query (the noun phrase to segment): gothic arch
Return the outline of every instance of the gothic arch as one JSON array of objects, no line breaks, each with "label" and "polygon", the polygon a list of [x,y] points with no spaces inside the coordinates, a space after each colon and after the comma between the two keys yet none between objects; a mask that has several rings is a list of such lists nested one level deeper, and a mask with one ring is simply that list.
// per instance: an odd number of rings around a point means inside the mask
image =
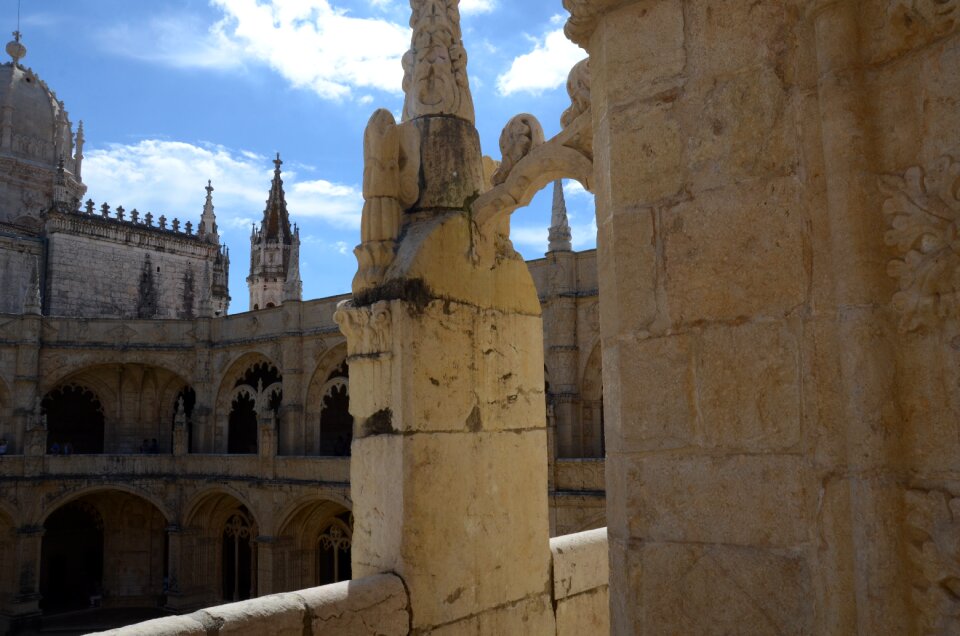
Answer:
[{"label": "gothic arch", "polygon": [[[270,358],[259,351],[243,353],[227,366],[227,370],[222,374],[216,401],[212,429],[213,439],[206,439],[204,445],[208,452],[226,453],[230,445],[231,414],[239,407],[252,412],[244,415],[243,429],[248,443],[252,443],[256,448],[256,415],[262,406],[256,403],[255,391],[238,391],[245,375],[262,364],[276,372],[280,386],[274,387],[272,382],[262,388],[269,399],[279,398],[283,388],[280,367]],[[238,400],[242,402],[250,401],[252,405],[237,404]]]},{"label": "gothic arch", "polygon": [[350,578],[349,557],[352,540],[352,514],[349,508],[336,501],[315,497],[300,502],[284,519],[276,535],[280,548],[277,553],[275,587],[280,590],[293,590],[336,582]]},{"label": "gothic arch", "polygon": [[[352,419],[346,410],[346,401],[349,397],[349,374],[346,360],[347,356],[346,343],[342,342],[327,351],[321,359],[308,385],[305,406],[305,455],[333,455],[338,446],[345,446],[339,454],[344,455],[349,452],[349,445],[352,438]],[[324,435],[324,418],[330,423],[336,421],[336,426],[329,427],[329,435]],[[338,444],[338,437],[344,437],[343,441]]]},{"label": "gothic arch", "polygon": [[175,517],[164,501],[159,497],[145,490],[114,481],[109,485],[86,486],[63,494],[46,503],[40,511],[33,525],[42,526],[53,512],[71,502],[92,495],[101,493],[120,492],[146,501],[159,511],[167,523],[173,522]]},{"label": "gothic arch", "polygon": [[178,575],[181,583],[194,588],[207,590],[209,603],[242,599],[257,595],[257,539],[261,533],[258,515],[237,491],[220,486],[206,489],[194,496],[183,518],[185,537]]},{"label": "gothic arch", "polygon": [[170,517],[153,498],[127,488],[110,486],[84,489],[61,499],[56,506],[50,506],[43,520],[44,533],[41,548],[40,589],[44,599],[42,607],[46,613],[84,608],[101,601],[128,606],[157,607],[161,601],[167,565],[167,528]]},{"label": "gothic arch", "polygon": [[207,525],[203,520],[218,509],[231,505],[228,501],[233,500],[237,507],[242,506],[251,512],[258,527],[262,527],[260,523],[260,517],[243,494],[234,488],[224,485],[217,485],[202,489],[193,495],[183,509],[181,520],[183,527],[201,528]]}]

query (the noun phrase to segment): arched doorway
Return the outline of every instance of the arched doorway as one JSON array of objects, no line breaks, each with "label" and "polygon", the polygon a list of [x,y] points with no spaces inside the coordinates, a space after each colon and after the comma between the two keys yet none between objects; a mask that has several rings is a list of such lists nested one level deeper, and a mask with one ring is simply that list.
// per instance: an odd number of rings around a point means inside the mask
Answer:
[{"label": "arched doorway", "polygon": [[166,531],[167,518],[155,505],[142,497],[118,490],[106,490],[92,493],[66,503],[52,512],[45,521],[41,549],[40,589],[42,596],[41,607],[45,614],[96,607],[157,608],[161,605],[167,573],[168,540]]},{"label": "arched doorway", "polygon": [[47,614],[86,608],[96,604],[102,597],[103,587],[104,539],[104,526],[102,517],[98,509],[88,501],[77,500],[68,503],[52,513],[45,522],[41,548],[40,607]]},{"label": "arched doorway", "polygon": [[104,414],[102,405],[96,394],[86,387],[74,384],[67,384],[48,393],[41,403],[42,411],[46,417],[48,433],[48,447],[55,452],[70,452],[80,454],[104,453]]},{"label": "arched doorway", "polygon": [[320,416],[320,454],[328,456],[346,456],[350,454],[353,432],[353,418],[349,411],[349,367],[345,359],[338,367],[331,372],[323,389],[322,406]]}]

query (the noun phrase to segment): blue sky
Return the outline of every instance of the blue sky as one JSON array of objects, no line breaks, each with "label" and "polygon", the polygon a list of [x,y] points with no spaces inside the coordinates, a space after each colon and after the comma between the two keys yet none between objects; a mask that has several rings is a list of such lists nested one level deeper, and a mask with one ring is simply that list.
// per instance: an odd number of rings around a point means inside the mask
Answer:
[{"label": "blue sky", "polygon": [[[22,64],[32,67],[64,101],[74,125],[82,118],[87,139],[83,177],[95,202],[198,222],[207,179],[212,179],[220,234],[231,250],[231,314],[247,310],[250,225],[261,218],[277,150],[282,154],[288,209],[301,230],[301,270],[305,299],[347,292],[357,264],[351,250],[359,240],[363,131],[370,114],[380,106],[399,114],[402,106],[400,57],[409,44],[409,4],[404,0],[22,0],[21,30],[28,53]],[[484,153],[499,159],[498,137],[509,118],[522,111],[537,115],[549,137],[559,131],[559,115],[569,104],[564,85],[568,69],[585,54],[561,35],[566,15],[559,0],[461,0],[463,38],[469,54],[468,67]],[[514,214],[512,238],[526,258],[540,258],[546,248],[550,192],[541,192],[530,207]],[[575,250],[595,246],[592,197],[575,184],[566,185]],[[9,31],[16,27],[17,0],[0,0]]]}]

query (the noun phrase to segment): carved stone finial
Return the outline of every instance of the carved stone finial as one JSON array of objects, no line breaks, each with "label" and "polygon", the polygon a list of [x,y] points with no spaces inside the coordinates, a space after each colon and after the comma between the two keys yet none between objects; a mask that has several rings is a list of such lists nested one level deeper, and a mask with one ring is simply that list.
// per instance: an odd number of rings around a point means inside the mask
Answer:
[{"label": "carved stone finial", "polygon": [[93,200],[92,199],[88,199],[85,204],[86,213],[92,215],[94,212],[95,204]]},{"label": "carved stone finial", "polygon": [[135,208],[131,211],[130,215],[131,221],[134,223],[139,223],[139,214],[138,210]]},{"label": "carved stone finial", "polygon": [[943,156],[930,168],[912,167],[902,176],[888,176],[881,179],[880,190],[887,196],[882,209],[889,219],[891,228],[885,235],[886,244],[897,247],[898,257],[888,263],[888,273],[899,280],[899,290],[893,297],[893,305],[901,314],[900,330],[908,331],[924,326],[931,327],[943,320],[960,318],[960,163],[949,156]]},{"label": "carved stone finial", "polygon": [[180,222],[178,218],[173,219],[173,220],[171,224],[172,231],[176,232],[180,232]]},{"label": "carved stone finial", "polygon": [[144,219],[145,224],[149,227],[153,227],[153,217],[152,213],[148,211],[145,216]]},{"label": "carved stone finial", "polygon": [[116,209],[116,216],[117,220],[123,221],[124,219],[124,214],[125,210],[122,206],[118,206]]},{"label": "carved stone finial", "polygon": [[160,229],[165,230],[167,221],[166,217],[163,215],[161,215],[158,220]]},{"label": "carved stone finial", "polygon": [[474,123],[474,110],[467,73],[467,55],[462,43],[458,0],[410,0],[412,11],[410,24],[413,30],[411,47],[402,58],[404,72],[403,89],[406,94],[402,120],[407,121],[426,115],[451,115]]},{"label": "carved stone finial", "polygon": [[511,119],[501,133],[499,143],[502,155],[501,163],[492,176],[492,184],[497,185],[502,184],[519,161],[528,154],[536,147],[544,143],[544,135],[542,127],[539,122],[532,114],[520,114]]},{"label": "carved stone finial", "polygon": [[110,207],[105,201],[101,206],[101,214],[103,218],[108,218],[110,209]]},{"label": "carved stone finial", "polygon": [[6,44],[6,53],[11,56],[14,66],[18,65],[19,61],[25,57],[27,50],[25,46],[21,42],[21,34],[18,30],[13,32],[14,40]]}]

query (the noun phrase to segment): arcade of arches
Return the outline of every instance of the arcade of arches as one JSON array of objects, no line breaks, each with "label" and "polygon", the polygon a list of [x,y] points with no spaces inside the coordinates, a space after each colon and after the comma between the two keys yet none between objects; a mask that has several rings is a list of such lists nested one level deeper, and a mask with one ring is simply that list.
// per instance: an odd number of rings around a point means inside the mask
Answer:
[{"label": "arcade of arches", "polygon": [[[300,503],[288,512],[270,502],[286,498],[264,497],[247,502],[228,492],[211,489],[191,496],[185,491],[177,493],[182,504],[165,511],[166,499],[107,487],[56,500],[40,523],[15,529],[12,518],[0,510],[0,600],[8,604],[29,595],[38,598],[44,616],[93,608],[166,608],[177,611],[349,579],[352,516],[337,494],[332,500],[318,496],[300,497]],[[285,520],[276,526],[270,521],[285,515]]]},{"label": "arcade of arches", "polygon": [[[0,345],[0,435],[8,444],[0,460],[0,478],[8,484],[0,493],[0,625],[83,607],[161,607],[180,612],[220,602],[350,578],[351,512],[349,477],[353,422],[350,412],[350,375],[345,342],[332,318],[338,298],[291,304],[211,321],[132,321],[119,328],[115,320],[91,320],[82,325],[43,316],[43,338],[35,348]],[[602,435],[597,428],[600,387],[594,254],[569,252],[530,262],[530,271],[542,292],[552,431],[551,531],[560,534],[604,525]],[[30,317],[15,318],[4,327],[12,342],[29,340]],[[62,586],[63,573],[82,572],[68,589]],[[565,279],[574,280],[579,291],[570,295]],[[64,529],[75,529],[75,541],[65,541]]]}]

